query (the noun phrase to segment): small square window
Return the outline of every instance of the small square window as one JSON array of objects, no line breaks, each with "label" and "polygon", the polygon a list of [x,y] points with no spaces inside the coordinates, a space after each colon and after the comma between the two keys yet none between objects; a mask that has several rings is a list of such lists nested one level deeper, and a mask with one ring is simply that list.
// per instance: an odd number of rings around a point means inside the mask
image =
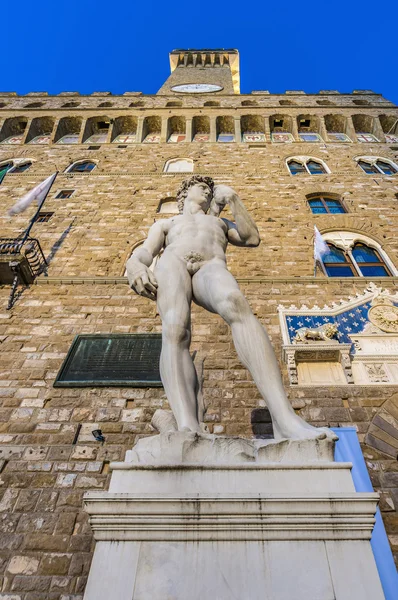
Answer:
[{"label": "small square window", "polygon": [[48,222],[51,218],[53,216],[54,212],[40,212],[37,217],[36,220],[37,223],[44,223]]},{"label": "small square window", "polygon": [[62,190],[56,195],[56,199],[64,199],[69,198],[73,195],[74,191],[75,190]]}]

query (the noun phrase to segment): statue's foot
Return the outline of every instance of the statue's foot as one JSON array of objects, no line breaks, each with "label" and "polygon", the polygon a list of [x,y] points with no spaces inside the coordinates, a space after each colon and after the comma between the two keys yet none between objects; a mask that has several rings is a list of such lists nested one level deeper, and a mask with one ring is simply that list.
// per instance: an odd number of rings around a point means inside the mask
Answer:
[{"label": "statue's foot", "polygon": [[186,425],[179,428],[179,431],[183,432],[202,433],[200,426],[199,425],[190,426]]},{"label": "statue's foot", "polygon": [[274,436],[275,440],[288,439],[302,440],[313,439],[328,439],[334,441],[338,441],[338,435],[330,429],[325,427],[317,428],[307,423],[301,418],[296,416],[290,423],[285,423],[281,426],[274,424]]}]

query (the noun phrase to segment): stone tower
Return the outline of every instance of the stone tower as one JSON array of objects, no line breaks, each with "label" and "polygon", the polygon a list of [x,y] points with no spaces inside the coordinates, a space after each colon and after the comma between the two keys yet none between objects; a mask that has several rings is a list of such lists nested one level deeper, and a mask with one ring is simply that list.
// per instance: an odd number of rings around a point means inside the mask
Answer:
[{"label": "stone tower", "polygon": [[174,50],[169,54],[171,74],[159,90],[157,94],[167,94],[171,93],[182,94],[204,93],[221,94],[240,94],[239,54],[237,50],[208,50]]}]

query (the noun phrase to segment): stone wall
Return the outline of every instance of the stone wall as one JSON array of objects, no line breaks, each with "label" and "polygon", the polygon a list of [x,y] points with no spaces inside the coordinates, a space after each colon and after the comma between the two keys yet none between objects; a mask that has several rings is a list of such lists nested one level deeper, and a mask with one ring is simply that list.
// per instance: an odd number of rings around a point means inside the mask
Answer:
[{"label": "stone wall", "polygon": [[[353,160],[357,155],[379,155],[396,161],[397,147],[390,144],[270,144],[265,144],[134,144],[122,149],[106,143],[94,151],[83,145],[63,146],[0,146],[0,162],[17,158],[31,159],[34,165],[23,174],[8,174],[0,187],[2,237],[14,237],[25,228],[34,208],[12,219],[4,215],[16,199],[56,169],[60,172],[44,208],[55,213],[48,223],[37,223],[32,230],[50,261],[47,277],[42,276],[19,297],[12,311],[5,311],[10,287],[0,287],[0,429],[2,544],[0,555],[4,572],[0,598],[11,600],[81,600],[94,546],[81,499],[86,490],[108,488],[109,461],[120,460],[138,437],[153,433],[149,422],[155,409],[168,406],[162,388],[53,388],[54,380],[75,335],[83,333],[131,333],[160,332],[161,326],[154,304],[133,294],[123,278],[125,263],[133,247],[144,239],[153,221],[166,216],[156,213],[160,200],[174,195],[185,174],[163,174],[164,161],[177,157],[194,159],[194,172],[213,176],[216,182],[233,185],[258,223],[262,242],[258,249],[228,248],[228,266],[239,281],[253,309],[269,333],[280,361],[288,396],[301,415],[315,425],[356,425],[374,487],[382,492],[381,508],[393,550],[398,554],[398,461],[364,444],[371,421],[386,402],[398,407],[398,388],[391,386],[290,387],[281,355],[281,335],[276,306],[323,304],[363,292],[369,280],[364,278],[328,279],[319,273],[313,278],[313,224],[324,232],[333,229],[359,231],[378,241],[398,269],[397,216],[397,176],[366,175]],[[192,348],[204,356],[204,394],[207,407],[206,420],[212,432],[246,436],[272,434],[269,415],[248,374],[237,359],[228,328],[220,318],[194,307]],[[309,193],[336,193],[349,211],[344,215],[312,215],[305,198]],[[332,173],[318,176],[290,175],[285,160],[292,155],[310,155],[324,160]],[[65,174],[66,167],[83,157],[98,162],[91,174]],[[137,111],[137,115],[164,114],[166,97],[141,97],[147,106],[159,105],[158,112]],[[226,114],[247,113],[247,108],[234,110],[246,96],[223,97]],[[62,103],[76,98],[43,98],[56,118],[73,113],[56,108]],[[316,101],[327,96],[296,96],[294,102],[310,102],[315,115],[325,114],[330,108],[316,108]],[[377,116],[381,111],[373,107],[344,107],[344,115],[364,112]],[[83,118],[99,115],[92,104],[76,109]],[[54,197],[60,189],[75,189],[72,197],[61,201]],[[96,442],[90,432],[97,427],[103,431],[105,443]],[[20,115],[11,105],[0,110],[4,117]],[[397,277],[382,279],[383,287],[396,288]],[[180,113],[188,117],[189,109],[167,109],[167,117]],[[264,108],[270,99],[264,94],[255,98]],[[202,114],[214,116],[219,108],[202,108]],[[4,99],[11,102],[28,104],[26,97]],[[385,101],[377,96],[364,96],[372,103]],[[278,112],[274,104],[264,116]],[[114,102],[134,101],[126,96]],[[100,103],[100,98],[90,97],[87,101]],[[193,97],[190,107],[201,100]],[[299,114],[293,107],[288,114]]]}]

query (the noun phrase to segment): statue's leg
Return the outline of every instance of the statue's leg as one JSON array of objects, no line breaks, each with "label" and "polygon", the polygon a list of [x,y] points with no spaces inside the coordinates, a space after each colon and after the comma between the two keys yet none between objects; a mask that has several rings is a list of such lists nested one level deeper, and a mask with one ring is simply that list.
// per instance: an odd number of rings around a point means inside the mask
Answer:
[{"label": "statue's leg", "polygon": [[278,364],[271,344],[265,330],[253,314],[247,301],[234,278],[225,267],[217,263],[208,263],[195,274],[192,281],[194,300],[209,311],[219,314],[231,327],[235,347],[241,361],[250,372],[262,396],[266,402],[272,418],[275,439],[288,438],[303,439],[311,437],[336,437],[330,430],[315,428],[307,423],[296,414],[290,404],[285,393]]},{"label": "statue's leg", "polygon": [[196,373],[189,350],[191,335],[190,308],[192,297],[192,290],[191,279],[183,262],[172,255],[164,254],[156,267],[155,274],[158,282],[157,305],[162,322],[162,348],[160,360],[160,371],[163,385],[178,426],[179,431],[200,431],[197,417],[196,382]]}]

